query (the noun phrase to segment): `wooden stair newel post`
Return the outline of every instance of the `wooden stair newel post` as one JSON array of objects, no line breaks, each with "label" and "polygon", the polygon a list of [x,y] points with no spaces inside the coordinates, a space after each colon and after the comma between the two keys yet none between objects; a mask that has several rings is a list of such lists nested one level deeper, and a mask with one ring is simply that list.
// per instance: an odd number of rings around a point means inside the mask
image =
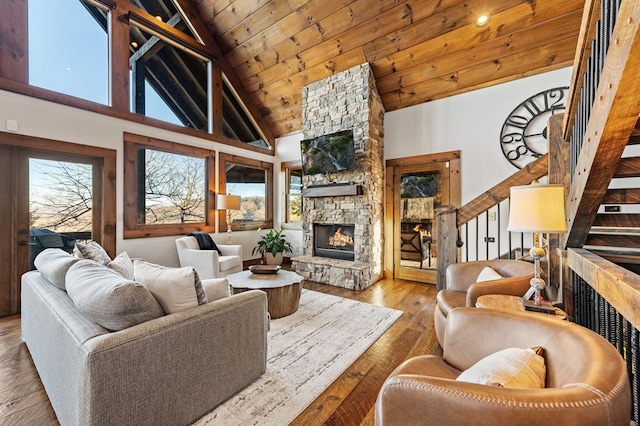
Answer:
[{"label": "wooden stair newel post", "polygon": [[457,255],[458,249],[457,245],[458,235],[458,231],[456,222],[457,210],[455,206],[444,206],[437,209],[436,213],[437,227],[437,277],[436,290],[439,291],[445,288],[446,284],[446,270],[449,265],[457,262]]}]

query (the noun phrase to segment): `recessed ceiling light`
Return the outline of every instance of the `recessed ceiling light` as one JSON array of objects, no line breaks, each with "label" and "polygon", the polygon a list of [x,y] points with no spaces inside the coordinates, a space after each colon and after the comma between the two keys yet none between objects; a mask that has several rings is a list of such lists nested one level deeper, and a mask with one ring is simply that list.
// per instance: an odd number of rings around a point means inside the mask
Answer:
[{"label": "recessed ceiling light", "polygon": [[154,17],[156,18],[156,19],[162,22],[163,20],[161,16],[159,15],[158,15]]},{"label": "recessed ceiling light", "polygon": [[476,25],[480,27],[484,26],[489,22],[490,16],[487,14],[481,14],[476,20]]},{"label": "recessed ceiling light", "polygon": [[133,41],[130,43],[133,48],[136,49],[138,48],[138,46],[137,42]]}]

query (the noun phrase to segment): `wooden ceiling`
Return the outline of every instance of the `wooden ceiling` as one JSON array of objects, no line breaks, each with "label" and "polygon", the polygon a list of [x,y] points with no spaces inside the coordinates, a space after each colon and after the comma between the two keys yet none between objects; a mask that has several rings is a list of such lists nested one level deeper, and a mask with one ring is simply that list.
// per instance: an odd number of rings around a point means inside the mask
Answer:
[{"label": "wooden ceiling", "polygon": [[[370,62],[386,110],[391,111],[571,65],[574,57],[584,4],[584,0],[226,0],[191,0],[199,14],[275,136],[281,136],[301,129],[301,89],[306,85],[365,62]],[[475,18],[484,13],[490,13],[490,22],[482,28],[475,25]]]}]

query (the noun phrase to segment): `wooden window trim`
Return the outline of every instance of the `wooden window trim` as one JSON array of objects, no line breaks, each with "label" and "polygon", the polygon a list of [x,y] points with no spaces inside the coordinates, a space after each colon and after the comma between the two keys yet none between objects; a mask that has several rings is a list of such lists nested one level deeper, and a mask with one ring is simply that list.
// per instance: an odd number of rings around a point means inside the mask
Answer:
[{"label": "wooden window trim", "polygon": [[[234,221],[231,227],[232,231],[237,231],[256,230],[273,227],[273,165],[272,163],[251,159],[236,155],[221,153],[219,155],[219,193],[226,194],[226,174],[227,164],[234,164],[242,166],[264,169],[266,174],[265,215],[266,217],[264,221],[245,222],[240,223]],[[226,232],[227,230],[225,211],[220,210],[218,213],[220,232]]]},{"label": "wooden window trim", "polygon": [[[300,159],[295,161],[283,162],[281,164],[281,170],[285,176],[285,190],[284,211],[284,215],[285,223],[291,225],[297,225],[301,226],[303,220],[297,221],[291,221],[289,216],[290,210],[290,170],[302,170],[302,165]],[[299,195],[302,197],[302,194]]]},{"label": "wooden window trim", "polygon": [[[215,161],[216,155],[214,151],[124,132],[124,210],[123,214],[124,224],[123,235],[124,239],[182,235],[198,231],[212,233],[216,231],[215,224]],[[140,147],[205,159],[206,163],[206,182],[205,223],[165,224],[155,225],[138,224],[136,219],[137,207],[137,186],[138,182],[137,165],[138,148]]]}]

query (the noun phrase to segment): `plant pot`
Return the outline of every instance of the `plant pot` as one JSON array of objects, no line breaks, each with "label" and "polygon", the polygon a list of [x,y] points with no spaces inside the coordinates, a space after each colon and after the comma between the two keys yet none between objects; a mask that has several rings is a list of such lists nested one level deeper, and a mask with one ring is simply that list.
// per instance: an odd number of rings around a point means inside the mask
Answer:
[{"label": "plant pot", "polygon": [[278,253],[277,253],[275,257],[274,257],[272,253],[265,253],[265,263],[268,265],[281,265],[283,261],[283,253],[282,252]]}]

